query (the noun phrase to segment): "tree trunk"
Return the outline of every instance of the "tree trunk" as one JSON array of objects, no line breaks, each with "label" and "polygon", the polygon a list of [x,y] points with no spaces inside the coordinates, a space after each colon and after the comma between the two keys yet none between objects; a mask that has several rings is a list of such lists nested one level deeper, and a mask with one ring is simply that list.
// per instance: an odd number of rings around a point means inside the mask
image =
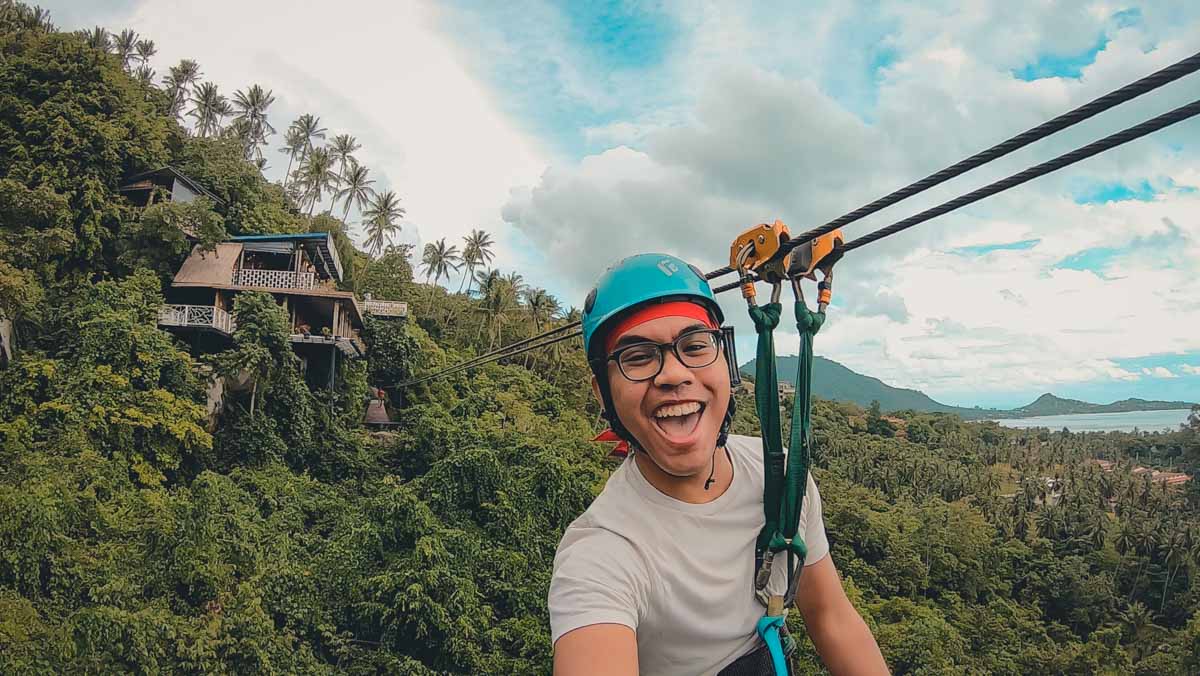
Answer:
[{"label": "tree trunk", "polygon": [[[458,290],[458,294],[462,292],[463,285],[466,283],[466,279],[471,275],[472,270],[468,267],[467,271],[464,275],[464,279],[460,282],[460,286]],[[469,295],[469,288],[468,293]]]},{"label": "tree trunk", "polygon": [[250,411],[252,419],[254,417],[256,400],[257,377],[252,384],[252,393]]},{"label": "tree trunk", "polygon": [[289,163],[287,171],[285,172],[285,176],[282,187],[286,191],[288,180],[290,176],[293,162],[295,158],[295,151],[289,153]]}]

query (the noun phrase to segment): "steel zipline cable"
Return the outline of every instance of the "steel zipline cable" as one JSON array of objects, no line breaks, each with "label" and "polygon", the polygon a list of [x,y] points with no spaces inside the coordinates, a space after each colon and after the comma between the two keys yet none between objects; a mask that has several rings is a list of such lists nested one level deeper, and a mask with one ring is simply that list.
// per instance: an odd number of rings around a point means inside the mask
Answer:
[{"label": "steel zipline cable", "polygon": [[[1200,70],[1200,52],[1180,61],[999,143],[946,168],[818,227],[793,237],[781,250],[779,256],[784,256],[795,247],[876,212],[1028,145],[1180,78]],[[707,273],[706,278],[710,280],[734,272],[734,268],[728,266]]]},{"label": "steel zipline cable", "polygon": [[521,341],[525,346],[520,349],[511,350],[517,343],[495,351],[487,358],[479,358],[450,367],[444,370],[425,376],[400,383],[396,388],[406,387],[463,371],[554,344],[563,341],[576,338],[582,335],[581,329],[543,342],[532,344],[527,344],[531,341],[546,337],[551,333],[556,333],[571,328],[577,328],[581,322],[574,322],[549,332]]},{"label": "steel zipline cable", "polygon": [[843,250],[847,252],[897,233],[918,224],[1022,184],[1030,180],[1053,172],[1098,154],[1200,114],[1200,99],[1161,115],[1015,174],[888,226],[876,230],[868,234],[846,243]]},{"label": "steel zipline cable", "polygon": [[[509,356],[509,351],[527,344],[580,326],[581,321],[574,321],[567,324],[531,337],[516,342],[477,356],[450,368],[468,367],[485,363]],[[387,387],[386,389],[394,389],[421,382],[427,378],[412,379],[399,384]]]},{"label": "steel zipline cable", "polygon": [[[848,252],[962,207],[1017,186],[1036,178],[1053,172],[1105,151],[1193,117],[1200,115],[1200,99],[1134,126],[1113,134],[1109,136],[951,200],[846,243],[842,250]],[[713,293],[721,293],[738,287],[741,282],[733,282],[713,289]],[[788,241],[799,243],[805,235]]]},{"label": "steel zipline cable", "polygon": [[[1200,69],[1200,54],[1196,54],[999,144],[819,227],[794,237],[781,247],[781,255],[804,243],[918,193],[1108,109]],[[850,251],[1065,167],[1200,114],[1200,99],[1074,150],[875,231],[845,244],[843,251]],[[393,386],[400,388],[424,382],[544,347],[582,335],[582,331],[574,331],[550,340],[544,339],[580,326],[581,322],[575,321],[489,352],[443,370]],[[715,295],[739,287],[741,282],[733,282],[713,289]],[[734,270],[726,267],[705,274],[706,279],[713,279]]]}]

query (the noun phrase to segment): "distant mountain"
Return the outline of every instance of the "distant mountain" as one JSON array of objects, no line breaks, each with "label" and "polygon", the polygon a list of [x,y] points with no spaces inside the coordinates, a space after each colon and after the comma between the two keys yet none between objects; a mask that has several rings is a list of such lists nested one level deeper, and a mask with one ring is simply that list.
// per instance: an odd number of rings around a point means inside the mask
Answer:
[{"label": "distant mountain", "polygon": [[1130,398],[1106,404],[1094,404],[1078,400],[1060,398],[1047,392],[1030,404],[1011,410],[1015,417],[1028,417],[1054,415],[1088,413],[1102,413],[1159,410],[1188,409],[1193,405],[1187,402],[1175,401],[1144,400],[1137,398]]},{"label": "distant mountain", "polygon": [[[1177,401],[1150,401],[1139,399],[1127,399],[1107,404],[1096,404],[1044,394],[1030,404],[1010,410],[958,407],[940,403],[918,390],[893,387],[876,378],[860,374],[832,360],[817,356],[813,363],[813,395],[832,400],[850,401],[865,407],[875,400],[879,401],[882,409],[888,411],[911,409],[919,411],[954,413],[965,419],[1015,418],[1070,414],[1157,410],[1190,408],[1192,403]],[[781,381],[792,381],[796,372],[798,356],[777,356],[777,369]],[[756,363],[753,359],[740,367],[741,372],[753,378]]]}]

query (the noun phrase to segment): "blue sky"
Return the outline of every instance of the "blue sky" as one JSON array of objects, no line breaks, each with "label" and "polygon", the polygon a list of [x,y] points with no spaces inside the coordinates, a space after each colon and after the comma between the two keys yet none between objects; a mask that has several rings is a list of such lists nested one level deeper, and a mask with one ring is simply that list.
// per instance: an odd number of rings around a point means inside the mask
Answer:
[{"label": "blue sky", "polygon": [[[677,253],[705,268],[719,266],[735,232],[780,217],[797,229],[817,224],[1192,53],[1200,30],[1200,5],[1182,0],[1107,5],[1020,0],[790,3],[572,2],[547,0],[347,3],[335,22],[297,11],[282,0],[254,3],[214,0],[202,7],[135,0],[43,1],[63,27],[132,27],[158,42],[161,73],[178,58],[195,58],[226,93],[256,81],[275,91],[277,129],[302,112],[319,114],[332,131],[358,134],[373,176],[401,193],[409,212],[402,237],[418,245],[442,237],[455,241],[476,226],[496,235],[497,265],[555,293],[565,306],[578,305],[598,272],[624,255],[652,249]],[[1127,397],[1200,399],[1200,154],[1200,123],[1191,121],[871,246],[841,263],[834,312],[818,340],[819,353],[895,385],[919,388],[947,403],[1016,406],[1046,391],[1102,402]],[[1196,75],[845,229],[852,237],[1195,98]],[[725,306],[741,333],[739,353],[750,356],[754,342],[740,301]],[[305,45],[340,42],[356,49],[317,53]],[[794,350],[795,334],[781,328],[780,347]]]}]

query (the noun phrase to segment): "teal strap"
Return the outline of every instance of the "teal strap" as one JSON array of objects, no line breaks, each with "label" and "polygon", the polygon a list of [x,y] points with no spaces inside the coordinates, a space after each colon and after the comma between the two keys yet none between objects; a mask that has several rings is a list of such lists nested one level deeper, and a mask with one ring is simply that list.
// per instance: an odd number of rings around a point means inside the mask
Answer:
[{"label": "teal strap", "polygon": [[757,633],[767,646],[771,656],[776,676],[788,676],[788,671],[780,634],[781,629],[784,624],[785,618],[781,616],[764,615],[758,622],[756,626]]}]

